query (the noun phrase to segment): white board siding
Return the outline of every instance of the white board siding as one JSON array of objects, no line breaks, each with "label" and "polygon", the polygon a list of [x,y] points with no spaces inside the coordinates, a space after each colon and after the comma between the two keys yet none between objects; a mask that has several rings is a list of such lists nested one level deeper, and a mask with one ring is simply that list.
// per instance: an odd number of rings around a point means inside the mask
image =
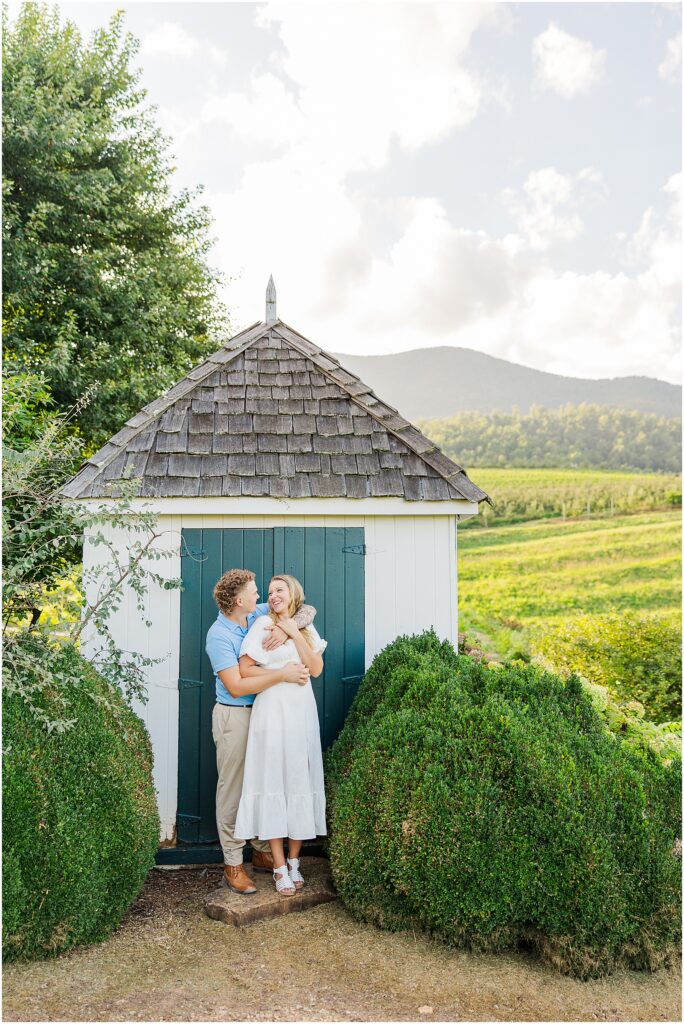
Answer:
[{"label": "white board siding", "polygon": [[366,558],[366,668],[377,653],[398,635],[417,633],[432,627],[440,638],[456,643],[458,630],[456,599],[456,527],[452,517],[409,518],[367,517],[365,521],[367,553]]},{"label": "white board siding", "polygon": [[[181,576],[180,539],[182,528],[223,529],[264,529],[287,526],[316,527],[363,527],[365,531],[365,659],[367,668],[376,654],[399,635],[417,633],[432,626],[439,637],[457,643],[456,521],[454,515],[408,517],[402,516],[185,515],[159,516],[159,527],[164,533],[157,545],[173,552],[172,557],[149,563],[151,568],[165,578]],[[180,622],[180,592],[151,584],[146,599],[147,617],[154,624],[148,629],[136,605],[135,595],[127,588],[119,610],[112,617],[110,625],[114,639],[121,648],[164,660],[148,669],[148,703],[135,705],[150,733],[154,754],[154,781],[158,797],[162,841],[174,838],[177,807]],[[91,567],[110,557],[106,547],[85,543],[84,566]],[[127,536],[124,530],[110,528],[103,531],[118,550],[126,550]],[[93,656],[92,637],[85,637],[82,653]],[[88,589],[88,600],[94,600],[93,584]]]},{"label": "white board siding", "polygon": [[[180,593],[152,583],[145,598],[145,615],[140,614],[133,591],[126,586],[119,609],[111,616],[109,624],[112,636],[122,650],[162,659],[159,663],[146,668],[148,703],[135,702],[134,708],[149,730],[154,754],[153,776],[161,822],[161,840],[171,839],[174,835],[177,803],[178,741],[178,681],[180,618]],[[148,561],[148,567],[167,580],[181,575],[180,534],[175,517],[166,517],[160,526],[165,532],[156,547],[172,550],[172,558]],[[93,546],[86,537],[84,548],[84,567],[89,568],[103,563],[111,557],[105,545]],[[124,551],[131,538],[123,529],[100,527],[101,531],[119,551]],[[84,637],[81,650],[86,657],[93,657],[96,640],[91,630]],[[96,600],[96,586],[92,583],[86,588],[89,602]],[[145,617],[154,624],[151,628],[145,627]]]}]

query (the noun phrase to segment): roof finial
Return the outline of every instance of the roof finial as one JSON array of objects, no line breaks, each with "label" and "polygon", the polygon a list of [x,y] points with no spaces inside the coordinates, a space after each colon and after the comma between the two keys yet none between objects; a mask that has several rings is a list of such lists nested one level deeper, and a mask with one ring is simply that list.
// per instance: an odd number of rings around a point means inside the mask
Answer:
[{"label": "roof finial", "polygon": [[266,291],[266,322],[269,323],[277,320],[276,306],[276,290],[272,275],[270,275]]}]

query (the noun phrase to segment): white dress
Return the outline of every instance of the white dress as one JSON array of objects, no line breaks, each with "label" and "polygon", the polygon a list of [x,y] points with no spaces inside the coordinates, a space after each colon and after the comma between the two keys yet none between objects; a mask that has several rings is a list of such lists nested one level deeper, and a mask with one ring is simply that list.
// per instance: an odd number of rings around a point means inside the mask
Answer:
[{"label": "white dress", "polygon": [[[236,838],[250,839],[256,837],[262,840],[284,837],[303,840],[326,834],[325,799],[322,755],[317,707],[310,681],[304,686],[282,682],[256,695],[251,714],[245,761],[242,792],[234,832]],[[273,651],[264,651],[262,643],[273,620],[265,614],[255,620],[243,642],[240,655],[247,654],[262,666],[271,669],[301,661],[293,640],[289,640]],[[320,653],[328,645],[310,625],[308,631],[314,642],[313,649]]]}]

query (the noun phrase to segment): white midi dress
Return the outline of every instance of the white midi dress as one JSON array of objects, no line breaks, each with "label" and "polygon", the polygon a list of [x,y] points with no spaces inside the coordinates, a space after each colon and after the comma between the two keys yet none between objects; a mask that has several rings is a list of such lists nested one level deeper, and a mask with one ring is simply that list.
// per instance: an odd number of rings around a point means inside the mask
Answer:
[{"label": "white midi dress", "polygon": [[[262,840],[284,837],[303,840],[326,834],[324,778],[318,714],[311,682],[303,686],[282,682],[256,695],[251,714],[245,761],[242,792],[234,832],[235,838],[250,839],[256,837]],[[255,620],[242,645],[241,655],[246,654],[268,670],[301,660],[292,639],[272,651],[265,651],[261,643],[267,635],[266,628],[273,623],[268,615]],[[310,625],[308,631],[314,642],[314,650],[321,653],[328,645]]]}]

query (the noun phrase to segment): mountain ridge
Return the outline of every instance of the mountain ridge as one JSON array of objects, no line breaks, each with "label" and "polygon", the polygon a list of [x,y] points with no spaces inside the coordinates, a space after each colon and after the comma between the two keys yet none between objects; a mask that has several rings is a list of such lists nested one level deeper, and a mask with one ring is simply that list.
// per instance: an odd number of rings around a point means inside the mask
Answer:
[{"label": "mountain ridge", "polygon": [[491,412],[510,412],[515,408],[525,414],[533,404],[555,409],[567,404],[592,404],[652,413],[672,418],[682,416],[682,386],[645,376],[627,376],[594,380],[565,376],[535,369],[466,348],[440,346],[386,355],[362,356],[340,353],[334,353],[345,368],[356,374],[384,400],[394,406],[409,420],[447,418],[464,411]]}]

